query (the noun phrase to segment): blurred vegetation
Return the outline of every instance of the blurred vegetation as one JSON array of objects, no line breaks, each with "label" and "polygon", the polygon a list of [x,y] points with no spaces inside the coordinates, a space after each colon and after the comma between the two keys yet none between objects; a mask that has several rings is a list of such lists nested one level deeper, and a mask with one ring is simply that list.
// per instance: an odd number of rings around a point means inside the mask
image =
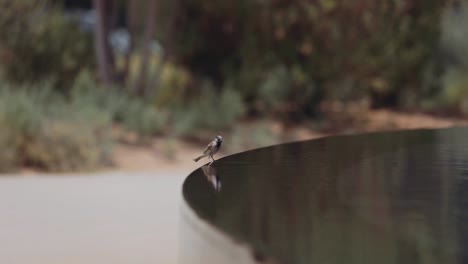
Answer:
[{"label": "blurred vegetation", "polygon": [[[93,48],[91,35],[80,30],[75,22],[65,18],[61,9],[43,0],[21,0],[17,1],[7,0],[0,0],[0,70],[3,78],[16,84],[31,84],[44,81],[52,82],[54,89],[66,91],[70,86],[69,84],[83,68],[91,68],[94,64]],[[23,87],[35,88],[30,85]]]},{"label": "blurred vegetation", "polygon": [[129,131],[137,134],[143,137],[148,137],[156,135],[162,132],[168,120],[168,112],[155,108],[152,104],[121,89],[107,89],[99,87],[93,75],[89,71],[84,71],[77,77],[72,89],[70,98],[72,103],[83,110],[88,109],[99,109],[99,111],[107,113],[112,121],[121,125]]},{"label": "blurred vegetation", "polygon": [[449,108],[455,111],[460,111],[466,115],[468,112],[468,37],[468,28],[465,26],[468,22],[468,2],[462,1],[453,9],[446,9],[442,21],[441,50],[445,58],[444,62],[445,70],[440,80],[441,86],[440,92],[438,95],[439,107]]},{"label": "blurred vegetation", "polygon": [[[465,26],[468,18],[468,4],[462,1],[410,0],[375,1],[369,0],[344,1],[326,0],[203,1],[199,0],[164,1],[160,0],[140,1],[94,0],[93,4],[100,4],[95,13],[96,22],[92,32],[81,29],[76,18],[65,14],[64,1],[30,0],[0,0],[0,147],[5,150],[0,155],[0,170],[7,170],[24,164],[51,170],[87,169],[109,162],[115,135],[114,127],[136,135],[142,142],[156,135],[170,135],[170,141],[162,150],[172,157],[175,137],[205,139],[215,133],[232,132],[233,151],[273,143],[278,137],[263,124],[247,129],[236,125],[242,120],[269,118],[290,124],[313,118],[329,118],[335,116],[336,105],[360,105],[359,111],[349,111],[349,115],[359,115],[368,107],[388,107],[417,110],[468,112],[468,32]],[[128,30],[129,48],[124,51],[110,47],[110,31],[123,29]],[[349,124],[348,119],[338,118],[342,124]]]},{"label": "blurred vegetation", "polygon": [[252,126],[239,126],[233,129],[231,135],[228,139],[229,144],[226,144],[226,149],[230,152],[235,152],[244,151],[261,147],[272,145],[279,141],[279,136],[272,131],[271,126],[268,122],[261,122]]},{"label": "blurred vegetation", "polygon": [[87,107],[82,109],[83,105],[66,102],[63,96],[54,92],[49,84],[36,85],[32,87],[21,87],[25,89],[15,89],[10,86],[2,84],[0,88],[0,146],[7,157],[1,160],[0,170],[6,170],[22,165],[32,166],[52,171],[62,171],[94,168],[109,160],[111,151],[112,139],[109,128],[111,124],[109,115],[94,108]]},{"label": "blurred vegetation", "polygon": [[445,1],[373,1],[369,0],[349,1],[324,0],[312,1],[295,0],[291,1],[274,0],[266,1],[238,1],[234,4],[223,1],[206,1],[188,0],[178,9],[178,31],[185,34],[177,34],[177,48],[173,54],[179,62],[191,69],[192,73],[201,78],[208,78],[223,87],[223,83],[232,83],[239,91],[251,109],[269,113],[282,113],[285,118],[316,114],[318,102],[325,99],[350,100],[362,97],[370,97],[373,106],[405,106],[407,97],[416,98],[410,103],[415,103],[431,93],[425,86],[424,76],[438,43],[441,13],[445,5]]},{"label": "blurred vegetation", "polygon": [[151,136],[161,132],[167,119],[167,115],[140,99],[132,97],[118,90],[109,91],[96,86],[96,82],[89,72],[85,71],[79,75],[71,86],[69,96],[54,90],[54,86],[47,82],[39,84],[18,86],[5,83],[0,84],[0,147],[3,151],[0,161],[0,171],[10,170],[20,166],[31,166],[51,171],[87,170],[111,163],[112,148],[115,140],[113,134],[113,124],[119,124],[128,131],[136,133],[143,138]]},{"label": "blurred vegetation", "polygon": [[182,136],[188,136],[193,135],[200,130],[208,130],[215,131],[219,129],[224,129],[233,127],[235,124],[237,119],[242,116],[245,108],[241,97],[234,89],[224,89],[220,94],[216,94],[213,86],[209,83],[205,83],[201,94],[186,105],[179,106],[174,109],[174,134]]}]

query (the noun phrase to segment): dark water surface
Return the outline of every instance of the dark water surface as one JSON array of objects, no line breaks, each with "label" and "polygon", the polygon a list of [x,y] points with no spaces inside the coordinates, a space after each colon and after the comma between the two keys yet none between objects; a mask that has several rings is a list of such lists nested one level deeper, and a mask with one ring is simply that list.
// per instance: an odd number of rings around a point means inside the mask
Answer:
[{"label": "dark water surface", "polygon": [[209,167],[195,171],[186,179],[183,188],[184,198],[199,216],[237,240],[248,242],[261,255],[274,257],[282,263],[344,263],[348,264],[385,263],[413,264],[424,263],[468,263],[468,128],[453,128],[438,130],[421,130],[333,137],[275,146],[246,152],[221,159]]}]

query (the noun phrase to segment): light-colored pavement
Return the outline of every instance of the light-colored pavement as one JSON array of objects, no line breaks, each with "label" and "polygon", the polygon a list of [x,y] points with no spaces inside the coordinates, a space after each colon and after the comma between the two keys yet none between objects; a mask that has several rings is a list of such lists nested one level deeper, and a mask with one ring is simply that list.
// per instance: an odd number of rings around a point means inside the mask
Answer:
[{"label": "light-colored pavement", "polygon": [[176,173],[135,173],[131,174],[119,172],[103,173],[91,175],[59,176],[0,176],[0,264],[6,264],[103,264],[107,263],[118,264],[168,264],[177,263],[178,235],[181,194],[181,184],[190,171],[181,171]]}]

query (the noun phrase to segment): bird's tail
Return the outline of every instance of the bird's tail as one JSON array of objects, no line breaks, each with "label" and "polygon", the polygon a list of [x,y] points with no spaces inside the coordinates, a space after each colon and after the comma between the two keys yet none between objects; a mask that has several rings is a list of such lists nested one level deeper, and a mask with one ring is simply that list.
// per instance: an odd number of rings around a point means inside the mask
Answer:
[{"label": "bird's tail", "polygon": [[194,159],[195,162],[197,162],[201,159],[207,156],[205,155],[207,154],[204,154]]}]

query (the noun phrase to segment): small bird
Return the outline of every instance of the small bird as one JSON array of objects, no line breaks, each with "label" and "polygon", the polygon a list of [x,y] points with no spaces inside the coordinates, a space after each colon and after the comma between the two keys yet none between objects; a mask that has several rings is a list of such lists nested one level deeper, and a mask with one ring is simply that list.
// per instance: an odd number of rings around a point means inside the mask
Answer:
[{"label": "small bird", "polygon": [[209,157],[213,160],[210,163],[210,164],[216,160],[213,157],[214,154],[217,153],[220,148],[223,141],[223,140],[222,136],[219,135],[215,137],[214,140],[209,143],[203,152],[203,155],[200,156],[194,159],[195,162],[197,162],[201,159],[205,157]]}]

